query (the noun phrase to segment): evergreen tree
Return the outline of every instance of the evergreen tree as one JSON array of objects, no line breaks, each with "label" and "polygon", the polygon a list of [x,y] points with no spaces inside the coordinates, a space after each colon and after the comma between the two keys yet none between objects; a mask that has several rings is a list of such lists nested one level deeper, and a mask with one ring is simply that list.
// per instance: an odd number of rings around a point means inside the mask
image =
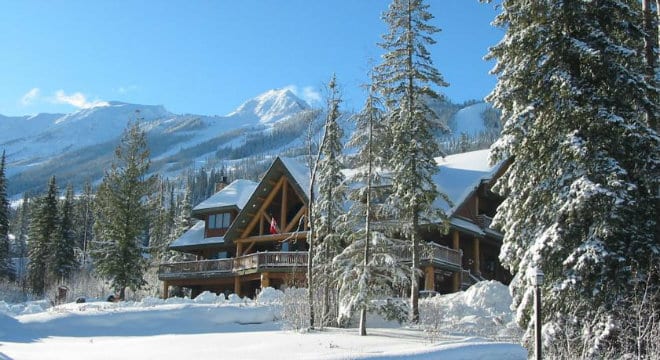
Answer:
[{"label": "evergreen tree", "polygon": [[17,210],[13,230],[15,237],[14,252],[15,250],[14,256],[18,258],[18,262],[16,272],[17,277],[21,283],[24,279],[24,275],[26,260],[24,259],[28,257],[28,247],[27,243],[29,231],[29,227],[31,222],[31,201],[29,193],[25,191],[20,205]]},{"label": "evergreen tree", "polygon": [[9,228],[9,203],[7,195],[7,187],[5,173],[5,169],[6,159],[5,152],[4,150],[0,159],[0,280],[7,279],[12,280],[14,277],[14,270],[12,264],[10,253]]},{"label": "evergreen tree", "polygon": [[58,190],[54,176],[49,179],[48,189],[46,194],[36,199],[30,227],[29,245],[28,284],[33,293],[38,296],[42,296],[47,288],[53,280],[51,276],[52,272],[53,257],[52,254],[54,238],[58,235]]},{"label": "evergreen tree", "polygon": [[337,121],[341,115],[339,108],[341,100],[337,88],[336,79],[334,75],[328,85],[328,105],[324,139],[320,149],[321,155],[318,162],[318,195],[313,205],[315,228],[315,243],[317,248],[314,263],[315,277],[323,292],[321,326],[325,325],[329,319],[331,292],[336,286],[336,282],[332,275],[332,259],[343,249],[342,237],[346,229],[342,227],[340,215],[344,212],[343,205],[346,200],[341,160],[342,145],[341,140],[343,132]]},{"label": "evergreen tree", "polygon": [[420,225],[434,223],[446,224],[446,214],[432,205],[438,196],[449,202],[447,197],[438,191],[432,177],[438,170],[434,157],[441,154],[432,132],[433,128],[438,126],[443,130],[447,130],[446,124],[439,124],[435,121],[438,117],[428,105],[428,100],[441,98],[431,86],[444,86],[448,85],[433,64],[426,46],[435,43],[431,36],[440,30],[428,23],[434,16],[427,11],[429,6],[421,0],[393,0],[383,18],[389,29],[380,46],[387,51],[383,56],[383,62],[376,67],[376,85],[386,101],[387,122],[392,132],[392,153],[389,164],[392,171],[392,194],[389,201],[394,215],[400,222],[402,235],[409,239],[412,256],[411,269],[411,295],[410,320],[416,323],[419,319],[418,303],[419,285]]},{"label": "evergreen tree", "polygon": [[[178,213],[173,211],[174,220],[174,224],[169,238],[168,245],[181,236],[194,225],[195,220],[192,216],[192,206],[191,202],[192,196],[192,189],[189,183],[187,183],[183,195],[178,202],[179,203],[177,207]],[[166,252],[166,261],[170,262],[190,260],[191,255],[177,251],[170,251],[172,250]]]},{"label": "evergreen tree", "polygon": [[151,193],[153,178],[146,178],[150,163],[145,134],[138,122],[130,122],[127,127],[115,152],[115,157],[110,169],[106,173],[98,189],[95,204],[95,248],[92,252],[97,272],[101,275],[110,279],[114,288],[119,292],[119,298],[124,299],[126,287],[135,290],[140,289],[146,282],[143,277],[146,263],[143,257],[142,246],[148,221],[149,212],[144,200]]},{"label": "evergreen tree", "polygon": [[176,228],[174,232],[174,238],[178,238],[180,236],[194,225],[192,215],[192,189],[189,182],[186,185],[184,194],[180,204],[181,209],[176,221]]},{"label": "evergreen tree", "polygon": [[53,277],[62,281],[67,280],[77,266],[74,249],[76,247],[73,227],[74,195],[72,186],[68,185],[66,191],[65,197],[61,204],[59,215],[59,224],[58,234],[54,237],[53,250],[54,258],[52,272]]},{"label": "evergreen tree", "polygon": [[658,294],[658,279],[647,273],[659,263],[658,225],[659,151],[658,136],[645,122],[645,112],[651,107],[656,114],[658,104],[651,100],[644,74],[643,39],[640,2],[632,0],[537,2],[507,0],[502,3],[502,11],[495,23],[507,29],[504,39],[492,49],[490,56],[498,61],[494,71],[499,76],[497,86],[488,98],[502,113],[504,124],[502,136],[492,149],[497,160],[513,159],[494,190],[507,197],[499,208],[494,224],[505,233],[500,260],[515,276],[510,286],[519,324],[531,334],[534,325],[530,320],[533,288],[526,273],[535,266],[545,273],[543,308],[544,344],[565,344],[571,355],[584,354],[589,357],[618,357],[604,351],[627,347],[617,335],[621,325],[630,321],[631,312],[615,310],[639,282],[654,278],[649,294]]},{"label": "evergreen tree", "polygon": [[80,250],[80,255],[79,262],[84,269],[89,265],[89,244],[93,243],[94,235],[93,227],[94,225],[94,195],[91,183],[87,180],[83,186],[83,190],[75,204],[75,237],[77,241],[76,245]]},{"label": "evergreen tree", "polygon": [[398,261],[398,256],[405,248],[405,243],[385,236],[381,231],[375,230],[372,224],[382,210],[376,200],[383,197],[382,171],[388,162],[384,157],[386,144],[374,142],[386,131],[383,123],[384,115],[373,86],[370,86],[366,102],[362,111],[355,116],[356,128],[346,146],[357,149],[355,156],[357,171],[350,180],[351,184],[348,197],[351,201],[351,207],[348,213],[344,215],[347,228],[353,230],[346,236],[348,244],[333,261],[336,269],[334,274],[339,283],[340,319],[338,323],[342,324],[344,318],[350,319],[355,309],[360,311],[359,331],[362,336],[366,335],[366,317],[371,299],[377,296],[385,296],[391,293],[393,287],[407,282],[406,266]]},{"label": "evergreen tree", "polygon": [[159,178],[158,191],[151,196],[148,206],[153,215],[150,216],[149,235],[149,249],[154,259],[158,262],[166,249],[169,238],[166,230],[167,224],[167,209],[165,203],[166,185],[166,181]]}]

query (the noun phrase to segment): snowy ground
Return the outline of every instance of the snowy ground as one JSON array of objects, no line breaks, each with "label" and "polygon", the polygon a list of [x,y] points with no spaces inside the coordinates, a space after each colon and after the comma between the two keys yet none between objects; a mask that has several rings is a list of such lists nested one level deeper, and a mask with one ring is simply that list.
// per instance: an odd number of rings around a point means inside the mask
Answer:
[{"label": "snowy ground", "polygon": [[81,304],[70,303],[48,308],[46,302],[12,305],[0,301],[0,359],[159,359],[182,358],[213,359],[221,358],[240,359],[516,359],[527,359],[527,351],[513,341],[517,329],[511,325],[506,296],[506,287],[493,282],[482,282],[465,292],[424,300],[426,308],[438,312],[437,318],[442,320],[433,332],[395,325],[370,318],[372,326],[367,337],[358,336],[356,329],[328,329],[303,333],[282,330],[277,291],[270,291],[256,301],[217,297],[212,294],[204,294],[196,299],[170,299],[166,301],[150,298],[137,302],[110,303],[100,301]]}]

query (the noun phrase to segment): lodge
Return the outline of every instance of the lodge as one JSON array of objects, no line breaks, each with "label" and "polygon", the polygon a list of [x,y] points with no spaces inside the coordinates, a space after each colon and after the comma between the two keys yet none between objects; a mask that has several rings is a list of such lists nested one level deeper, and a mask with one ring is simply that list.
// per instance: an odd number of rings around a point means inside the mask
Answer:
[{"label": "lodge", "polygon": [[[157,275],[163,283],[163,297],[168,298],[171,285],[190,289],[192,298],[202,292],[229,293],[252,297],[263,287],[305,286],[308,248],[306,240],[308,228],[306,217],[309,201],[310,170],[301,163],[291,158],[277,157],[258,183],[247,180],[236,180],[193,208],[192,214],[198,221],[192,228],[170,244],[169,249],[194,255],[197,260],[161,264]],[[423,290],[442,293],[456,292],[484,279],[495,280],[508,284],[512,276],[499,264],[498,257],[503,235],[489,226],[501,199],[490,190],[494,182],[504,171],[505,164],[488,165],[488,149],[436,158],[439,170],[434,179],[436,186],[450,198],[451,205],[439,200],[433,205],[448,214],[450,229],[447,234],[440,233],[435,227],[423,227],[421,236],[428,244],[421,255],[422,278],[420,283]]]}]

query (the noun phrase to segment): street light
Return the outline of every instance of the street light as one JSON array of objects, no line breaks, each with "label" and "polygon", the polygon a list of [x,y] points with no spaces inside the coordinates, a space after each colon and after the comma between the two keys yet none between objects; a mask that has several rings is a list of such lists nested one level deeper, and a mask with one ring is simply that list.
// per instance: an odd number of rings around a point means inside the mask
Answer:
[{"label": "street light", "polygon": [[535,359],[538,360],[542,359],[541,332],[542,323],[541,316],[541,291],[540,287],[543,283],[544,279],[544,274],[539,268],[535,268],[529,273],[531,282],[535,289],[534,307],[535,317]]}]

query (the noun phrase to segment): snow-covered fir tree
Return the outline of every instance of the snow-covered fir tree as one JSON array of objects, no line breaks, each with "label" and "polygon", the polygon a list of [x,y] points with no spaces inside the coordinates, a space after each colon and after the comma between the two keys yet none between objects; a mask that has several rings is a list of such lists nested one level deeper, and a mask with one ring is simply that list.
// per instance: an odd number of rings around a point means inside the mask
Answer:
[{"label": "snow-covered fir tree", "polygon": [[[192,216],[192,187],[190,183],[186,183],[184,192],[179,201],[178,207],[178,212],[175,216],[174,225],[170,235],[169,244],[170,244],[182,235],[193,226],[195,220]],[[165,254],[167,262],[173,262],[191,260],[191,255],[183,252],[170,250]]]},{"label": "snow-covered fir tree", "polygon": [[335,270],[334,274],[339,284],[339,324],[351,318],[355,311],[360,311],[359,333],[363,336],[367,334],[367,312],[370,308],[371,300],[379,296],[386,296],[391,293],[394,286],[406,284],[408,277],[407,266],[398,261],[398,256],[406,247],[406,243],[398,239],[388,237],[379,229],[374,229],[374,222],[382,211],[381,207],[384,203],[377,201],[384,198],[384,187],[382,181],[382,172],[388,162],[384,156],[387,143],[373,141],[382,137],[386,131],[382,108],[373,86],[370,86],[367,98],[363,109],[353,117],[356,124],[355,129],[346,146],[357,150],[353,158],[356,172],[351,176],[348,196],[351,206],[345,217],[346,228],[351,229],[346,238],[347,246],[333,260]]},{"label": "snow-covered fir tree", "polygon": [[130,122],[123,134],[110,169],[106,171],[104,178],[98,189],[95,201],[95,241],[92,253],[95,263],[96,270],[100,275],[110,279],[114,288],[118,291],[120,299],[124,299],[126,287],[136,290],[147,284],[144,278],[146,262],[143,256],[143,245],[148,222],[149,210],[145,200],[152,192],[154,179],[147,176],[150,162],[145,133],[140,127],[139,122]]},{"label": "snow-covered fir tree", "polygon": [[344,133],[337,121],[341,115],[339,108],[341,100],[337,87],[335,75],[328,84],[328,106],[325,127],[325,135],[320,150],[321,156],[318,161],[318,195],[313,204],[315,235],[314,276],[322,294],[320,326],[326,325],[330,320],[331,299],[336,298],[337,281],[332,275],[332,259],[339,253],[344,246],[343,239],[346,230],[341,221],[344,210],[343,206],[346,200],[346,194],[341,160],[342,154],[342,146],[341,139]]},{"label": "snow-covered fir tree", "polygon": [[153,194],[150,198],[149,204],[149,208],[152,213],[150,217],[149,232],[149,249],[155,261],[159,262],[166,252],[170,241],[171,230],[174,220],[174,216],[173,212],[176,210],[173,203],[173,190],[166,179],[159,179],[158,191]]},{"label": "snow-covered fir tree", "polygon": [[90,261],[89,254],[89,244],[93,242],[94,236],[93,226],[94,224],[94,195],[91,183],[87,180],[83,186],[82,193],[77,197],[77,201],[75,203],[75,220],[76,226],[74,227],[76,242],[77,240],[76,246],[80,251],[77,259],[83,268],[87,267]]},{"label": "snow-covered fir tree", "polygon": [[28,255],[29,259],[28,270],[28,286],[35,295],[40,296],[44,294],[47,288],[53,280],[51,275],[53,266],[53,240],[58,234],[58,190],[54,176],[49,179],[47,194],[37,198],[35,203],[30,226]]},{"label": "snow-covered fir tree", "polygon": [[[519,324],[531,334],[534,325],[530,319],[533,288],[526,274],[530,268],[539,267],[546,275],[543,291],[543,320],[545,343],[554,345],[545,350],[550,356],[621,357],[628,337],[619,336],[622,324],[631,321],[632,312],[620,308],[641,282],[653,280],[650,301],[658,303],[658,266],[660,255],[658,240],[659,137],[645,122],[645,111],[651,107],[656,114],[658,104],[648,95],[654,91],[645,80],[640,2],[623,0],[540,2],[505,0],[495,23],[507,30],[504,39],[491,49],[490,58],[496,58],[497,86],[488,98],[502,113],[504,124],[502,137],[492,148],[496,160],[512,160],[511,164],[494,189],[506,198],[495,217],[495,225],[505,233],[500,260],[514,275],[511,287]],[[651,340],[633,336],[642,342]]]},{"label": "snow-covered fir tree", "polygon": [[12,232],[14,235],[13,252],[12,256],[18,258],[18,262],[15,271],[19,281],[20,282],[24,281],[24,272],[27,256],[28,258],[28,248],[27,243],[31,218],[31,208],[32,200],[28,192],[25,192],[21,202],[17,209],[12,222]]},{"label": "snow-covered fir tree", "polygon": [[11,260],[10,251],[9,228],[9,203],[7,195],[7,187],[5,173],[6,156],[4,149],[0,161],[0,280],[14,278],[14,271]]},{"label": "snow-covered fir tree", "polygon": [[390,31],[383,36],[384,42],[379,45],[387,52],[383,56],[383,62],[376,67],[376,79],[375,83],[385,100],[387,121],[392,133],[392,152],[389,163],[392,173],[392,193],[389,203],[395,217],[400,223],[400,233],[409,240],[412,255],[411,270],[411,306],[410,321],[417,322],[419,318],[418,304],[419,288],[418,280],[419,274],[420,236],[419,231],[422,224],[445,224],[447,218],[443,211],[434,210],[433,203],[439,196],[448,201],[447,197],[439,192],[431,177],[438,171],[434,158],[442,154],[431,130],[435,127],[447,130],[446,124],[439,124],[434,120],[438,118],[425,99],[436,99],[440,97],[433,87],[448,86],[440,73],[434,66],[426,46],[436,43],[432,36],[440,30],[429,23],[433,16],[428,10],[428,5],[421,0],[393,0],[383,18]]},{"label": "snow-covered fir tree", "polygon": [[63,282],[69,278],[72,273],[77,267],[77,262],[74,250],[76,246],[73,228],[74,202],[74,195],[72,186],[68,184],[64,199],[61,203],[59,211],[58,232],[53,239],[53,250],[54,258],[52,272],[53,278]]}]

